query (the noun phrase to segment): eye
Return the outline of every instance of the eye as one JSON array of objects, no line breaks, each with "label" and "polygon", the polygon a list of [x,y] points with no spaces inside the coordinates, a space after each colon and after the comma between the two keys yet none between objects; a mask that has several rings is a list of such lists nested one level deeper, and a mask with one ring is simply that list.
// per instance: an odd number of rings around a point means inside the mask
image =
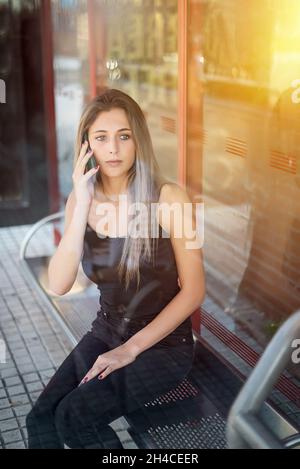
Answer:
[{"label": "eye", "polygon": [[[130,137],[130,135],[126,134],[121,134],[120,137],[125,137],[127,138],[122,138],[122,140],[128,140]],[[102,140],[107,136],[102,135],[97,137],[96,136],[96,140],[100,139],[100,141],[104,141]]]}]

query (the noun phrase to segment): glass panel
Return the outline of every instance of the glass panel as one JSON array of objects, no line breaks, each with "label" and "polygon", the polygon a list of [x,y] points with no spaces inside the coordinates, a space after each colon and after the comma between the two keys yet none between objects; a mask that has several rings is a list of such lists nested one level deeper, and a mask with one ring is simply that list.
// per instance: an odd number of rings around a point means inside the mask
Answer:
[{"label": "glass panel", "polygon": [[[188,185],[198,192],[202,189],[198,181],[202,178],[205,209],[205,230],[204,253],[207,282],[207,295],[203,310],[201,334],[225,357],[246,376],[276,330],[300,305],[300,185],[299,181],[300,115],[300,33],[298,25],[300,16],[300,3],[296,0],[283,1],[279,0],[211,0],[193,1],[189,2],[188,91]],[[289,386],[295,386],[299,396],[299,365],[289,363]]]},{"label": "glass panel", "polygon": [[[0,208],[6,209],[11,208],[24,207],[29,205],[26,141],[25,103],[23,74],[22,41],[20,41],[21,32],[21,19],[20,15],[14,13],[10,2],[1,0],[0,5],[0,114]],[[20,2],[16,2],[15,8],[18,9]]]},{"label": "glass panel", "polygon": [[105,0],[89,0],[88,5],[85,1],[73,0],[52,0],[52,10],[54,53],[55,91],[60,190],[65,198],[70,191],[72,183],[71,178],[75,132],[84,103],[88,101],[93,91],[98,94],[103,86],[109,86],[123,90],[137,101],[146,115],[158,161],[165,175],[171,179],[177,180],[177,22],[177,1],[173,0],[164,1],[158,0],[116,0],[109,2]]},{"label": "glass panel", "polygon": [[88,38],[88,15],[86,2],[74,0],[52,0],[52,18],[55,86],[56,127],[58,159],[58,170],[60,190],[63,199],[67,197],[72,188],[72,178],[73,152],[77,128],[83,107],[90,97],[89,47]]},{"label": "glass panel", "polygon": [[95,27],[95,31],[97,84],[100,88],[104,80],[104,75],[108,86],[120,89],[132,96],[139,104],[146,116],[157,158],[164,174],[171,179],[177,180],[177,67],[177,0],[164,0],[117,0],[110,2],[103,0],[96,0],[94,4],[93,16],[96,25],[105,25],[106,32],[103,38],[103,29]]}]

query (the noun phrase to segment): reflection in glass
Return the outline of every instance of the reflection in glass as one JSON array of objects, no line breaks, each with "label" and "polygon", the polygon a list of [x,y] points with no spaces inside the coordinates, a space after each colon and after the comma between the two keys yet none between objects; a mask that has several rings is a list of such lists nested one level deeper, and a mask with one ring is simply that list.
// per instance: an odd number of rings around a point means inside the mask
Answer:
[{"label": "reflection in glass", "polygon": [[[299,30],[300,4],[296,1],[211,1],[191,1],[189,9],[189,78],[188,89],[194,91],[189,94],[189,139],[188,184],[197,191],[197,180],[203,176],[203,198],[205,205],[205,230],[204,253],[207,278],[207,297],[204,307],[202,334],[224,355],[224,340],[227,357],[246,376],[253,365],[252,357],[258,357],[282,322],[300,306],[300,237],[299,172],[299,89]],[[299,378],[299,370],[291,363],[288,370]],[[216,342],[211,333],[221,342]],[[198,102],[193,97],[198,94]]]},{"label": "reflection in glass", "polygon": [[55,58],[56,110],[60,186],[62,194],[66,197],[71,189],[70,175],[72,162],[75,130],[84,104],[92,97],[91,92],[98,93],[106,86],[123,90],[135,99],[143,109],[150,129],[156,155],[162,170],[172,180],[177,180],[177,76],[177,4],[175,0],[162,1],[116,0],[112,1],[98,0],[88,2],[52,0],[53,37]]}]

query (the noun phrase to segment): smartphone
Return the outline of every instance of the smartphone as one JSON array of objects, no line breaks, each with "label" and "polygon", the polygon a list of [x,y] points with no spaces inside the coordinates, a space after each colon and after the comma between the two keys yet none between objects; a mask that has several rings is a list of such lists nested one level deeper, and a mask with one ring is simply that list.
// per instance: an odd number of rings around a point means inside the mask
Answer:
[{"label": "smartphone", "polygon": [[[85,168],[85,173],[91,169],[96,167],[97,165],[97,163],[94,156],[92,154],[88,161]],[[87,140],[88,141],[88,137],[87,132],[85,132],[83,137],[82,144]],[[87,152],[91,150],[89,143],[89,141],[88,143]]]}]

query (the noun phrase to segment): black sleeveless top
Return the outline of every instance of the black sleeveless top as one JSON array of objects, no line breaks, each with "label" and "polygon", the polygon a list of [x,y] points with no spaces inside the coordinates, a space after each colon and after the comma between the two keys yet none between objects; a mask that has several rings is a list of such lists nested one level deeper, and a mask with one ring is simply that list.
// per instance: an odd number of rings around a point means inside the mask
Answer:
[{"label": "black sleeveless top", "polygon": [[[113,336],[123,342],[140,330],[155,318],[180,290],[178,283],[178,273],[173,248],[168,234],[163,235],[163,228],[159,224],[159,236],[154,241],[154,261],[142,260],[140,266],[140,283],[137,290],[136,283],[132,281],[127,289],[120,283],[117,269],[121,256],[125,237],[99,237],[95,231],[87,224],[84,239],[84,250],[82,260],[82,266],[87,277],[95,283],[100,292],[99,302],[100,308],[95,319],[92,324],[92,333],[106,342]],[[193,344],[191,316],[189,317],[170,334],[155,345],[162,346],[185,344]]]}]

